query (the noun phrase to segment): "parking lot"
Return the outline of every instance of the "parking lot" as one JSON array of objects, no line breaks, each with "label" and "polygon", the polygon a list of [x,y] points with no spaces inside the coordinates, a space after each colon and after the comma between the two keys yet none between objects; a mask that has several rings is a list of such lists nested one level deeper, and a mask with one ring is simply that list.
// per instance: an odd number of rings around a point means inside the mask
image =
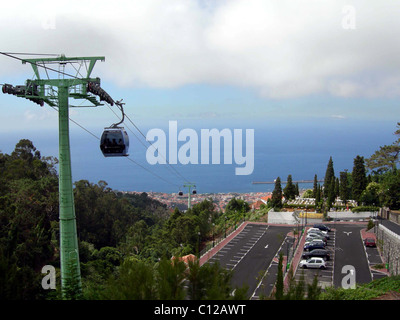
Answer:
[{"label": "parking lot", "polygon": [[[317,276],[319,285],[322,288],[332,286],[333,282],[334,267],[335,255],[336,251],[335,249],[336,229],[328,233],[330,238],[327,241],[326,247],[325,249],[329,251],[330,255],[330,259],[326,261],[326,269],[323,270],[319,269],[309,269],[297,268],[295,275],[295,281],[299,281],[303,277],[305,282],[311,284],[315,276]],[[304,252],[303,247],[298,249]]]},{"label": "parking lot", "polygon": [[[279,252],[282,252],[284,256],[291,255],[290,251],[293,247],[293,238],[289,233],[293,230],[293,226],[280,226],[248,223],[242,231],[220,249],[208,262],[213,263],[218,261],[221,266],[234,271],[232,282],[233,286],[249,286],[248,293],[250,299],[256,300],[270,295],[276,282]],[[386,275],[382,272],[372,271],[371,266],[383,263],[377,248],[365,248],[360,231],[367,225],[356,223],[337,223],[329,226],[333,229],[329,233],[330,239],[327,240],[326,248],[330,253],[330,259],[326,261],[326,270],[312,269],[304,269],[297,266],[298,260],[293,266],[295,271],[294,275],[295,281],[299,281],[303,276],[305,282],[311,284],[315,276],[317,276],[319,286],[323,288],[333,286],[338,287],[342,286],[342,281],[347,274],[342,267],[350,266],[355,269],[355,283],[366,283]],[[297,250],[303,253],[303,248],[299,246]]]},{"label": "parking lot", "polygon": [[365,247],[360,233],[361,229],[365,228],[365,224],[352,224],[336,224],[329,233],[330,237],[327,243],[326,249],[331,253],[330,260],[326,262],[326,270],[306,269],[298,268],[295,274],[296,281],[300,280],[301,276],[304,275],[304,279],[307,283],[311,283],[316,275],[317,277],[319,286],[323,288],[331,286],[342,287],[342,282],[347,275],[346,266],[349,266],[355,270],[354,277],[355,283],[368,283],[375,279],[386,276],[384,273],[377,271],[371,271],[371,266],[382,263],[382,261],[377,248]]}]

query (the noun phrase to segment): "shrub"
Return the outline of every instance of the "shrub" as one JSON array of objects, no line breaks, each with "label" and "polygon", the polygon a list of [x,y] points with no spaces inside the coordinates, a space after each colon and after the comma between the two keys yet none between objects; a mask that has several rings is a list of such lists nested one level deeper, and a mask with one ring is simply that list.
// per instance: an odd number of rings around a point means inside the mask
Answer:
[{"label": "shrub", "polygon": [[351,209],[351,210],[353,213],[362,212],[366,212],[371,211],[369,212],[374,212],[379,210],[379,208],[374,206],[358,206],[356,207]]}]

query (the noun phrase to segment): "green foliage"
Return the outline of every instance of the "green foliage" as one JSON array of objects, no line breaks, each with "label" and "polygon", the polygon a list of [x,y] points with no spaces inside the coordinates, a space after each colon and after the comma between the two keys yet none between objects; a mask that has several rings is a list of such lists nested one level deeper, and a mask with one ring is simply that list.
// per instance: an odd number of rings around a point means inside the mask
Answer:
[{"label": "green foliage", "polygon": [[2,278],[0,286],[0,295],[2,299],[38,299],[46,296],[41,287],[41,275],[38,271],[46,264],[52,261],[54,257],[54,248],[51,242],[53,233],[51,221],[58,217],[58,180],[53,166],[57,161],[52,158],[43,158],[33,145],[31,141],[24,139],[17,144],[11,155],[0,154],[0,265]]},{"label": "green foliage", "polygon": [[345,203],[349,200],[350,192],[348,184],[348,178],[347,180],[348,175],[346,171],[342,172],[340,172],[339,189],[339,195],[341,200]]},{"label": "green foliage", "polygon": [[360,212],[375,212],[379,210],[379,208],[374,206],[358,206],[351,209],[351,211],[355,213]]},{"label": "green foliage", "polygon": [[368,231],[369,230],[373,228],[374,228],[375,225],[373,221],[372,220],[371,218],[368,222],[366,230]]},{"label": "green foliage", "polygon": [[323,300],[368,300],[377,298],[391,291],[400,291],[400,276],[392,276],[379,279],[366,284],[357,284],[356,288],[354,289],[332,288],[334,287],[326,288],[325,292],[321,294],[320,299]]},{"label": "green foliage", "polygon": [[369,169],[378,174],[381,174],[391,170],[395,170],[399,155],[400,149],[399,140],[391,145],[387,145],[381,146],[379,150],[375,151],[375,152],[370,158],[366,159],[366,164]]},{"label": "green foliage", "polygon": [[290,175],[288,175],[287,182],[285,187],[283,190],[283,196],[284,196],[286,200],[294,200],[296,195],[296,187],[293,183],[292,176]]},{"label": "green foliage", "polygon": [[249,211],[250,209],[250,208],[249,204],[245,201],[241,199],[236,199],[234,196],[228,203],[225,209],[225,211],[232,212],[239,212],[244,213]]},{"label": "green foliage", "polygon": [[313,281],[311,285],[309,283],[307,286],[307,300],[317,300],[319,299],[322,292],[321,286],[320,288],[318,285],[318,275],[316,274],[313,279]]},{"label": "green foliage", "polygon": [[331,181],[335,176],[334,171],[334,167],[332,157],[330,157],[327,167],[324,179],[324,187],[326,194],[325,192],[324,197],[327,197],[330,189],[331,187]]},{"label": "green foliage", "polygon": [[382,192],[380,196],[381,204],[388,207],[393,210],[397,210],[400,209],[400,170],[395,170],[386,173],[380,177],[381,181],[381,188]]},{"label": "green foliage", "polygon": [[284,291],[283,272],[283,255],[282,250],[279,255],[278,266],[278,270],[276,283],[275,288],[275,292],[274,296],[276,300],[282,300],[284,297]]},{"label": "green foliage", "polygon": [[362,193],[360,198],[360,202],[366,205],[379,205],[380,203],[380,196],[384,193],[381,189],[381,185],[376,182],[370,182]]},{"label": "green foliage", "polygon": [[314,193],[312,189],[308,189],[303,193],[302,198],[312,198],[314,197]]},{"label": "green foliage", "polygon": [[352,193],[353,199],[359,202],[362,194],[365,189],[367,185],[366,171],[365,169],[364,162],[364,158],[358,155],[354,159],[354,164],[352,174]]},{"label": "green foliage", "polygon": [[317,194],[318,186],[318,181],[317,174],[315,174],[313,183],[312,198],[316,198]]},{"label": "green foliage", "polygon": [[275,185],[274,189],[272,193],[271,200],[271,207],[275,209],[279,209],[282,208],[283,204],[282,203],[282,195],[283,197],[281,183],[280,177],[276,177],[278,178],[275,181]]},{"label": "green foliage", "polygon": [[148,262],[132,258],[127,258],[119,269],[117,274],[110,278],[105,289],[100,295],[102,299],[113,300],[152,300],[157,298],[156,291],[156,280],[154,276],[154,266]]}]

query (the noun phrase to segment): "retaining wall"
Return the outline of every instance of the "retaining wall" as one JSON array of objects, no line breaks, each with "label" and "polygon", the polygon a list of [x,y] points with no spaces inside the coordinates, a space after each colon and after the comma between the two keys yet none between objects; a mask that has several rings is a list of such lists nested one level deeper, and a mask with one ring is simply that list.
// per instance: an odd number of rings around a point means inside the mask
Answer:
[{"label": "retaining wall", "polygon": [[388,265],[388,268],[391,275],[400,275],[400,235],[397,234],[380,224],[379,224],[376,232],[377,242],[378,245],[385,263]]}]

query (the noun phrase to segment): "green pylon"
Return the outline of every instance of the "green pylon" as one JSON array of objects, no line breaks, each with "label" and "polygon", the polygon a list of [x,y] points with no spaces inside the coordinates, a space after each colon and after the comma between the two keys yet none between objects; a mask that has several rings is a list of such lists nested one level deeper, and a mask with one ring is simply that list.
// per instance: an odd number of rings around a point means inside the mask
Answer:
[{"label": "green pylon", "polygon": [[[80,267],[77,232],[72,179],[71,162],[69,131],[69,108],[74,106],[69,104],[69,98],[80,99],[85,99],[91,103],[91,107],[101,105],[93,95],[88,95],[86,85],[90,82],[100,83],[100,78],[89,78],[95,64],[99,60],[104,61],[104,57],[78,57],[68,58],[63,55],[56,58],[24,59],[23,63],[27,62],[31,64],[37,79],[26,81],[26,88],[36,88],[34,98],[43,100],[44,102],[53,107],[58,107],[59,117],[59,218],[60,242],[61,286],[63,298],[70,299],[75,299],[79,298],[82,292]],[[60,66],[64,66],[68,63],[79,63],[86,66],[87,73],[86,77],[82,77],[72,76],[72,78],[65,78],[65,76],[71,76],[62,72],[58,74],[58,79],[40,79],[38,66],[44,67],[48,63],[53,66],[58,62]],[[16,95],[25,98],[32,98],[32,93]],[[58,71],[53,69],[47,67],[47,70]],[[55,91],[53,87],[58,88]]]},{"label": "green pylon", "polygon": [[184,184],[183,186],[188,188],[188,209],[192,208],[191,207],[191,188],[195,188],[196,186],[193,184]]},{"label": "green pylon", "polygon": [[60,239],[61,280],[64,297],[75,298],[81,294],[81,280],[79,256],[74,201],[72,179],[70,149],[69,130],[69,117],[68,94],[68,86],[58,86],[59,128],[59,217]]}]

